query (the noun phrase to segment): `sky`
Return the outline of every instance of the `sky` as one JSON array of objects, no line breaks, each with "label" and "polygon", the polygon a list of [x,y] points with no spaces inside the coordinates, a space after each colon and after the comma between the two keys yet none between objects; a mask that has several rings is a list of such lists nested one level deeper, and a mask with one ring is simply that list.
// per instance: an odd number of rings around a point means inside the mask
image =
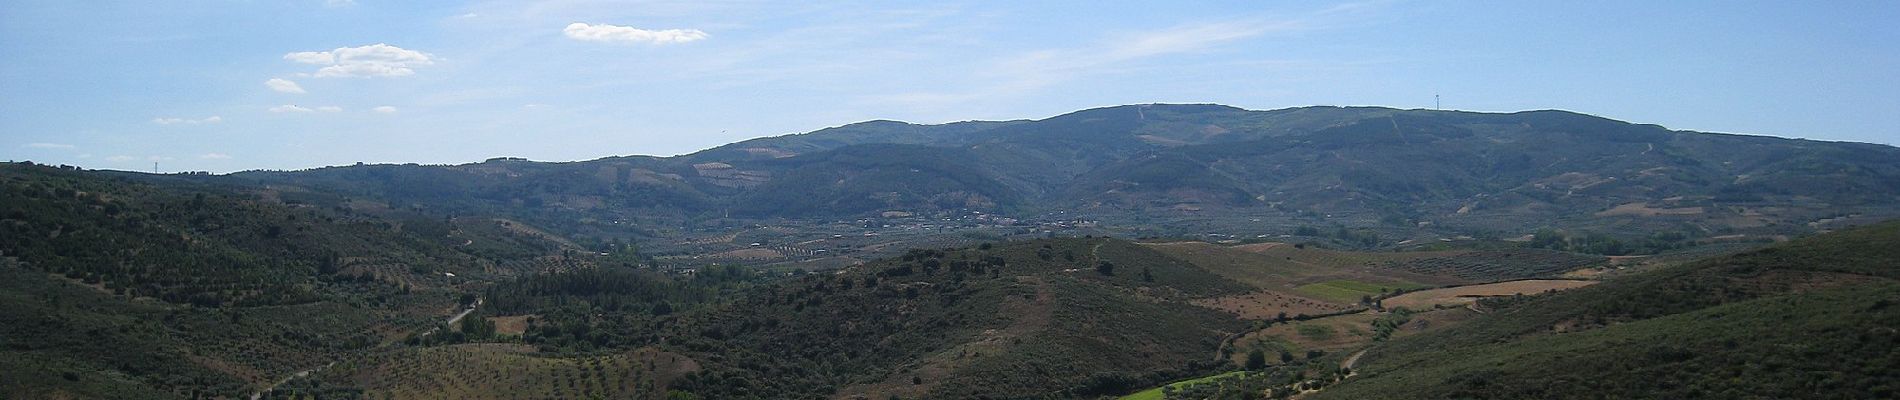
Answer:
[{"label": "sky", "polygon": [[147,1],[0,0],[0,158],[101,169],[224,172],[368,163],[456,164],[504,156],[566,162],[620,155],[676,155],[750,138],[804,132],[871,119],[934,123],[968,120],[1038,119],[1087,108],[1138,103],[1217,103],[1252,109],[1342,104],[1430,109],[1438,95],[1445,109],[1501,112],[1560,109],[1679,129],[1900,145],[1900,131],[1885,120],[1900,110],[1900,1],[1528,1],[1194,2],[1108,1],[1075,2],[593,1],[199,0]]}]

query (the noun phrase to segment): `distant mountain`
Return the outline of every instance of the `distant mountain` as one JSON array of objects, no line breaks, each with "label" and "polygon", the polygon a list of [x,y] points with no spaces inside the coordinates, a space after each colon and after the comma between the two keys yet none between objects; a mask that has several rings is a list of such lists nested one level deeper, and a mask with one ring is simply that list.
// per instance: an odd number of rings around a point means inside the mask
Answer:
[{"label": "distant mountain", "polygon": [[1900,149],[1881,145],[1678,131],[1562,111],[1487,113],[1359,107],[1312,107],[1256,111],[1217,105],[1155,104],[1090,109],[1039,120],[922,125],[876,120],[802,134],[749,140],[678,157],[617,157],[570,163],[542,163],[508,159],[452,166],[368,165],[285,172],[244,172],[233,177],[263,184],[305,186],[452,213],[502,214],[564,227],[578,220],[658,219],[679,222],[727,217],[776,218],[835,218],[873,215],[885,211],[923,212],[969,210],[1029,215],[1058,211],[1084,215],[1200,218],[1246,216],[1282,224],[1340,225],[1508,237],[1548,228],[1603,232],[1681,230],[1695,237],[1796,234],[1824,228],[1827,218],[1900,215]]}]

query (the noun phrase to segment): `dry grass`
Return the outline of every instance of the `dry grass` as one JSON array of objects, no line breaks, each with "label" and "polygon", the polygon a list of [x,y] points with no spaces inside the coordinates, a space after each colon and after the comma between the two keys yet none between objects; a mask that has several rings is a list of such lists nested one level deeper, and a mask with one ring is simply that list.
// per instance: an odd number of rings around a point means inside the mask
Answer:
[{"label": "dry grass", "polygon": [[537,317],[534,315],[520,315],[518,316],[511,316],[491,317],[487,318],[495,327],[495,333],[502,335],[522,335],[525,331],[528,325],[528,320]]},{"label": "dry grass", "polygon": [[1269,291],[1258,291],[1253,293],[1215,298],[1194,300],[1192,304],[1232,313],[1244,319],[1271,319],[1283,314],[1290,316],[1305,314],[1316,315],[1344,311],[1352,306]]},{"label": "dry grass", "polygon": [[1555,290],[1564,290],[1587,286],[1597,283],[1596,281],[1578,280],[1524,280],[1427,290],[1409,293],[1383,300],[1381,304],[1388,308],[1405,308],[1415,310],[1431,309],[1440,306],[1457,306],[1471,303],[1482,297],[1507,296],[1518,294],[1530,295]]},{"label": "dry grass", "polygon": [[1610,209],[1594,214],[1601,217],[1618,216],[1653,216],[1676,215],[1695,215],[1702,214],[1706,211],[1701,207],[1667,208],[1659,208],[1651,207],[1646,203],[1639,202],[1620,205]]}]

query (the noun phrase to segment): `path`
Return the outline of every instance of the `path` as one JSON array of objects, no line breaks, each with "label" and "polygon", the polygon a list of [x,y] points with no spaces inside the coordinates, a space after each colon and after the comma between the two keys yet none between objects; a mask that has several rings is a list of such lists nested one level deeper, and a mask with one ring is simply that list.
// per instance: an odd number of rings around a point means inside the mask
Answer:
[{"label": "path", "polygon": [[1353,369],[1356,363],[1369,349],[1362,349],[1345,359],[1341,364],[1341,368],[1348,370],[1347,378],[1357,374],[1357,370]]},{"label": "path", "polygon": [[483,303],[483,299],[477,298],[474,303],[470,305],[467,309],[456,314],[447,320],[447,325],[453,325],[457,323],[462,319],[474,311]]}]

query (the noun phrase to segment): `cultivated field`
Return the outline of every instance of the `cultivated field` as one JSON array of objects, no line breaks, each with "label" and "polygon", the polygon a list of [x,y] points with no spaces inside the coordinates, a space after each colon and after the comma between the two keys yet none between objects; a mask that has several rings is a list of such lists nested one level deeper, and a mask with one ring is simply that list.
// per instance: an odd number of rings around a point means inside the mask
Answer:
[{"label": "cultivated field", "polygon": [[1388,308],[1405,308],[1415,310],[1431,309],[1440,306],[1451,306],[1471,303],[1482,297],[1507,296],[1518,294],[1530,295],[1551,291],[1571,289],[1591,285],[1598,282],[1583,280],[1524,280],[1426,290],[1404,294],[1383,300],[1381,304]]},{"label": "cultivated field", "polygon": [[648,348],[616,354],[586,357],[550,357],[537,354],[532,346],[513,344],[464,344],[436,347],[402,349],[342,364],[323,372],[323,380],[348,382],[364,389],[365,398],[442,398],[465,399],[564,398],[656,398],[661,396],[668,384],[686,373],[699,370],[699,365],[691,359],[680,355]]},{"label": "cultivated field", "polygon": [[1362,299],[1375,297],[1396,291],[1422,288],[1429,286],[1402,281],[1390,280],[1382,282],[1345,279],[1337,279],[1298,286],[1297,292],[1310,297],[1341,303],[1357,303]]}]

